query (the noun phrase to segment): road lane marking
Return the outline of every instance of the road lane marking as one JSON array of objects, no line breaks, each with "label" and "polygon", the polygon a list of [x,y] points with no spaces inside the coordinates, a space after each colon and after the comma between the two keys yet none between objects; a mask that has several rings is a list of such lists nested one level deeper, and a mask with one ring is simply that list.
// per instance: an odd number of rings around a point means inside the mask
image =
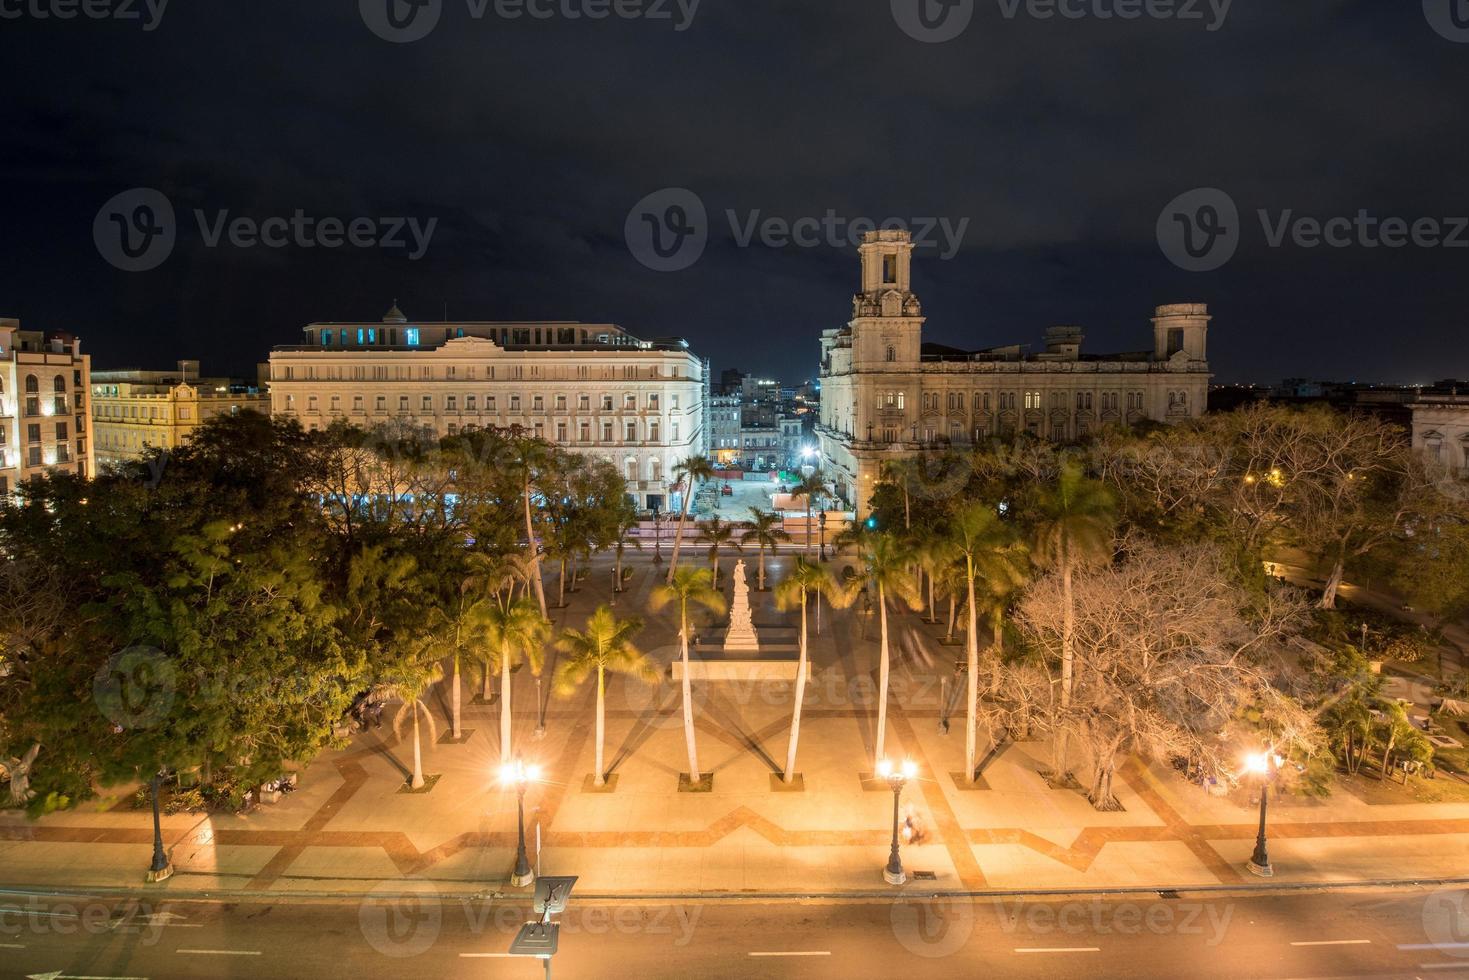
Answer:
[{"label": "road lane marking", "polygon": [[1080,952],[1100,952],[1100,947],[1064,947],[1060,948],[1015,948],[1014,953],[1021,954],[1059,953]]},{"label": "road lane marking", "polygon": [[1371,940],[1365,939],[1343,939],[1341,940],[1303,941],[1290,942],[1290,945],[1298,947],[1328,946],[1343,945],[1362,945],[1371,944]]},{"label": "road lane marking", "polygon": [[0,948],[15,949],[22,949],[27,948],[23,945],[10,943],[0,943]]},{"label": "road lane marking", "polygon": [[763,951],[757,952],[753,951],[746,954],[751,957],[798,957],[821,956],[831,956],[831,951]]},{"label": "road lane marking", "polygon": [[263,954],[259,951],[222,950],[210,949],[202,949],[180,948],[175,951],[179,954],[209,955],[252,956],[259,956]]}]

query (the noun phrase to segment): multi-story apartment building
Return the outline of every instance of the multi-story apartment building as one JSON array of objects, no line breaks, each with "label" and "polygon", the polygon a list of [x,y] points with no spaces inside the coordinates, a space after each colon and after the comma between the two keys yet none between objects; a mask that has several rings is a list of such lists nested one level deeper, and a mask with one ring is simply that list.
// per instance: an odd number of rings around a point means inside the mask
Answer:
[{"label": "multi-story apartment building", "polygon": [[0,496],[12,493],[20,482],[50,470],[69,470],[87,478],[93,471],[91,423],[86,411],[86,395],[89,385],[90,357],[81,353],[80,341],[65,333],[21,330],[20,320],[0,317]]},{"label": "multi-story apartment building", "polygon": [[520,427],[568,449],[607,460],[619,468],[638,507],[671,509],[680,505],[673,470],[680,459],[707,453],[704,411],[705,365],[682,340],[641,341],[614,325],[565,322],[411,322],[395,305],[380,323],[314,323],[305,327],[305,344],[275,348],[270,357],[269,380],[272,413],[298,419],[307,429],[321,429],[339,421],[367,428],[395,422],[428,427],[442,437],[472,427]]},{"label": "multi-story apartment building", "polygon": [[180,361],[175,371],[110,370],[93,372],[91,379],[91,412],[94,430],[95,453],[98,464],[139,460],[150,447],[167,451],[183,444],[201,424],[213,416],[251,411],[270,414],[270,397],[258,387],[238,383],[226,378],[200,378],[198,361]]},{"label": "multi-story apartment building", "polygon": [[741,446],[741,397],[738,393],[730,394],[711,394],[710,406],[706,419],[709,435],[709,455],[717,463],[723,465],[738,465],[742,457]]},{"label": "multi-story apartment building", "polygon": [[912,236],[902,230],[867,233],[860,248],[862,282],[847,326],[825,331],[821,339],[821,411],[818,429],[823,465],[839,493],[864,511],[882,461],[953,445],[964,445],[1027,431],[1042,439],[1074,440],[1109,424],[1184,420],[1205,411],[1210,374],[1205,351],[1210,318],[1206,305],[1190,304],[1158,307],[1154,316],[1152,349],[1109,355],[1083,355],[1081,328],[1060,326],[1047,331],[1045,352],[1028,354],[1021,345],[970,351],[922,342],[922,305],[911,289]]}]

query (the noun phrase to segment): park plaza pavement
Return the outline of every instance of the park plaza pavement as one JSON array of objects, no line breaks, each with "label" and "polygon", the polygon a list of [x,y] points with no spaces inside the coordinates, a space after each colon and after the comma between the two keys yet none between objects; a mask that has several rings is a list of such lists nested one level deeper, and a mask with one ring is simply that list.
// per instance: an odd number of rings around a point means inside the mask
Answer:
[{"label": "park plaza pavement", "polygon": [[[678,774],[688,769],[676,683],[652,690],[619,677],[609,681],[606,760],[617,780],[614,792],[588,792],[583,781],[593,768],[593,689],[547,704],[545,737],[534,739],[536,687],[529,671],[518,671],[513,684],[514,752],[543,766],[544,780],[526,793],[528,835],[545,874],[578,874],[583,894],[891,893],[880,877],[891,835],[892,795],[864,790],[858,774],[873,768],[875,641],[862,639],[859,614],[825,612],[822,637],[812,637],[813,679],[804,706],[798,765],[805,789],[777,793],[769,776],[785,764],[791,705],[789,685],[717,683],[695,685],[700,767],[716,777],[710,793],[677,793]],[[1010,744],[985,770],[983,789],[959,788],[950,773],[962,769],[963,729],[957,712],[949,735],[938,732],[944,698],[937,680],[956,650],[931,644],[931,659],[905,657],[894,671],[887,754],[915,760],[921,776],[903,792],[928,836],[902,850],[906,869],[933,875],[910,879],[907,889],[1024,890],[1233,885],[1255,880],[1243,870],[1256,834],[1256,811],[1238,799],[1211,797],[1163,767],[1128,761],[1115,781],[1121,812],[1099,813],[1075,790],[1050,788],[1038,774],[1049,754],[1044,742]],[[514,859],[515,794],[499,785],[499,705],[469,704],[478,686],[473,668],[465,676],[465,744],[445,743],[447,693],[430,694],[436,731],[425,729],[424,770],[437,779],[428,793],[402,793],[412,745],[395,737],[391,724],[356,737],[348,750],[323,754],[302,773],[299,790],[248,814],[166,815],[163,834],[178,873],[159,888],[179,891],[356,892],[387,882],[426,879],[445,894],[505,886]],[[1280,884],[1459,876],[1469,867],[1469,804],[1370,805],[1340,791],[1327,801],[1280,800],[1271,806],[1271,855]],[[7,886],[136,886],[151,854],[150,814],[127,807],[128,791],[29,823],[13,812],[0,817],[0,858]],[[676,613],[648,614],[645,602],[657,572],[642,560],[617,608],[647,618],[642,649],[665,662],[676,653]],[[554,618],[576,624],[605,596],[589,583]],[[756,605],[756,625],[787,622],[761,594]],[[903,623],[934,633],[907,614]]]}]

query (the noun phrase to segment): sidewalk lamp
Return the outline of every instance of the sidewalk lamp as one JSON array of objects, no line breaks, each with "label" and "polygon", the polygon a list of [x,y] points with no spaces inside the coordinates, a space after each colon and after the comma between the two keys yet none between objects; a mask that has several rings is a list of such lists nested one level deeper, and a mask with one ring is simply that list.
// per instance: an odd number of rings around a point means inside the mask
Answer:
[{"label": "sidewalk lamp", "polygon": [[907,879],[900,859],[900,801],[903,788],[907,781],[915,777],[917,772],[917,764],[910,759],[898,765],[884,758],[879,762],[876,772],[878,777],[886,780],[894,795],[893,824],[890,856],[884,872],[885,881],[892,885],[902,885]]},{"label": "sidewalk lamp", "polygon": [[823,508],[819,515],[820,547],[819,559],[822,563],[827,561],[827,554],[825,544],[825,537],[827,521],[827,511]]},{"label": "sidewalk lamp", "polygon": [[159,771],[152,776],[151,783],[152,810],[154,837],[154,849],[152,861],[145,881],[152,883],[164,881],[173,875],[174,869],[164,849],[161,831],[160,804],[159,798],[163,772]]},{"label": "sidewalk lamp", "polygon": [[651,506],[655,531],[655,554],[652,561],[656,565],[661,565],[663,561],[661,550],[661,530],[660,517],[661,503],[655,500]]},{"label": "sidewalk lamp", "polygon": [[513,762],[500,767],[500,782],[506,786],[514,786],[517,792],[518,838],[516,861],[511,880],[512,887],[522,887],[534,881],[535,877],[528,860],[525,837],[524,806],[524,798],[527,785],[539,781],[540,771],[538,766],[526,764],[518,758]]},{"label": "sidewalk lamp", "polygon": [[1272,752],[1250,754],[1246,760],[1246,770],[1258,776],[1260,783],[1260,796],[1259,827],[1254,852],[1246,867],[1254,874],[1263,877],[1273,877],[1273,870],[1268,855],[1266,829],[1267,821],[1269,784],[1278,771],[1284,759]]}]

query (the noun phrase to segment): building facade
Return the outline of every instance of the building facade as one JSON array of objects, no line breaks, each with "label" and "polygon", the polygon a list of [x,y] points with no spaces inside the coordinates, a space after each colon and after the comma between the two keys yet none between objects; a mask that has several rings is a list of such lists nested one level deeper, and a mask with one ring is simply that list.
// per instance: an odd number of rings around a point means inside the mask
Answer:
[{"label": "building facade", "polygon": [[198,361],[181,361],[175,371],[110,370],[93,372],[91,380],[91,408],[96,460],[99,465],[140,460],[148,449],[172,450],[184,444],[198,427],[214,416],[253,411],[269,415],[271,406],[268,394],[255,387],[236,383],[227,378],[200,378]]},{"label": "building facade", "polygon": [[304,345],[275,348],[269,360],[271,412],[299,420],[307,430],[323,429],[339,421],[368,429],[392,423],[426,427],[442,437],[465,429],[518,426],[566,449],[611,461],[627,479],[629,492],[640,508],[676,506],[673,469],[681,458],[705,454],[705,364],[680,340],[641,341],[614,325],[561,322],[494,322],[412,323],[396,306],[378,323],[316,323],[306,326]]},{"label": "building facade", "polygon": [[1412,405],[1412,445],[1429,459],[1443,466],[1450,472],[1460,477],[1469,478],[1469,394],[1461,394],[1453,391],[1445,394],[1422,394]]},{"label": "building facade", "polygon": [[821,339],[820,420],[817,429],[823,466],[841,496],[864,511],[882,462],[954,445],[971,445],[1024,432],[1055,441],[1077,440],[1104,426],[1152,420],[1172,422],[1192,418],[1205,411],[1210,376],[1207,360],[1208,309],[1199,303],[1158,307],[1155,311],[1151,349],[1114,355],[1083,355],[1081,329],[1061,326],[1047,331],[1044,352],[1030,354],[1020,345],[967,352],[922,341],[923,307],[911,288],[912,236],[901,230],[868,233],[860,247],[862,290],[854,296],[852,319],[842,328],[824,331]]},{"label": "building facade", "polygon": [[50,470],[66,470],[89,478],[93,472],[92,426],[86,409],[90,378],[90,357],[82,354],[80,341],[68,334],[21,330],[20,320],[0,317],[0,497],[12,493],[21,482]]},{"label": "building facade", "polygon": [[706,418],[709,434],[708,445],[710,458],[720,465],[738,465],[742,457],[741,427],[742,401],[740,394],[713,394],[710,398],[710,407]]}]

